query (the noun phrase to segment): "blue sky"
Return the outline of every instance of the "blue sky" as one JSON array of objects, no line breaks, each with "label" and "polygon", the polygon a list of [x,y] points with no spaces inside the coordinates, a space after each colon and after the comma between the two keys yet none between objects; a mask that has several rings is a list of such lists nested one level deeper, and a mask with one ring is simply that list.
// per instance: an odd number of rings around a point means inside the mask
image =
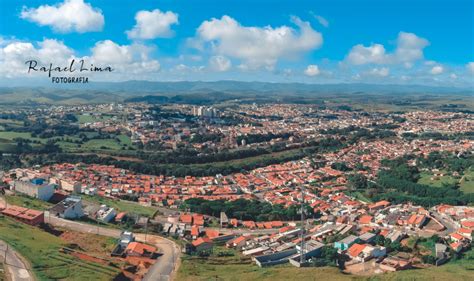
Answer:
[{"label": "blue sky", "polygon": [[112,65],[115,70],[111,75],[95,74],[94,80],[118,80],[139,79],[167,81],[184,80],[219,80],[224,79],[281,82],[327,83],[352,82],[468,86],[473,84],[474,66],[474,0],[397,0],[260,1],[189,1],[76,0],[39,1],[35,0],[2,0],[0,4],[0,77],[3,84],[7,80],[33,76],[25,72],[24,60],[35,59],[42,63],[64,65],[72,58],[82,59],[96,65]]}]

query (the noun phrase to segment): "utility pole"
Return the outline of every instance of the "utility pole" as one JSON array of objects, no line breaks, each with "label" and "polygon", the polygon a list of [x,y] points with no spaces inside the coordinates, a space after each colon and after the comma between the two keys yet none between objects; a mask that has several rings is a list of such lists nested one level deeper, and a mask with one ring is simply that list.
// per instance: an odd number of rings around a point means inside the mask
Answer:
[{"label": "utility pole", "polygon": [[145,243],[147,243],[147,239],[148,227],[148,218],[147,218],[145,226]]},{"label": "utility pole", "polygon": [[2,263],[7,264],[7,257],[9,244],[5,243],[6,245],[6,249],[5,251],[4,262]]},{"label": "utility pole", "polygon": [[305,227],[304,208],[304,185],[302,185],[301,188],[301,196],[302,194],[301,203],[301,231],[300,256],[300,265],[302,265],[304,261],[304,247],[305,241],[304,237],[305,231]]}]

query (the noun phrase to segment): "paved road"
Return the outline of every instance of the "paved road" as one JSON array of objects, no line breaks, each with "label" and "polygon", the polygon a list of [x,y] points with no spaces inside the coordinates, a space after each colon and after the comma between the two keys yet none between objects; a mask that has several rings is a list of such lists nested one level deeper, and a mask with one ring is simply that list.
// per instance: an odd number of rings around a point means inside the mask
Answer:
[{"label": "paved road", "polygon": [[8,246],[5,242],[0,240],[0,258],[2,262],[6,261],[6,269],[12,281],[33,281],[34,279],[32,274],[30,273],[28,265],[23,262],[25,260],[18,253],[14,251],[12,247]]},{"label": "paved road", "polygon": [[[153,266],[147,273],[143,279],[145,281],[163,281],[172,280],[177,269],[179,265],[180,250],[176,244],[172,241],[158,236],[152,235],[147,235],[146,242],[155,245],[159,248],[162,255],[158,258],[158,262],[153,265]],[[136,238],[138,241],[145,242],[145,234],[136,234]]]},{"label": "paved road", "polygon": [[433,211],[432,210],[431,215],[435,218],[442,224],[447,228],[443,231],[436,233],[440,236],[444,236],[449,234],[453,232],[457,229],[456,225],[446,217],[447,216],[442,215],[435,211]]},{"label": "paved road", "polygon": [[[176,243],[168,239],[154,235],[136,234],[136,241],[145,242],[155,245],[159,250],[162,255],[158,258],[157,262],[150,268],[144,279],[147,281],[152,281],[171,280],[173,275],[179,266],[179,259],[180,251]],[[45,220],[52,225],[61,227],[84,233],[89,233],[118,238],[121,234],[121,230],[102,227],[63,219],[53,216],[49,216],[49,212],[45,212]]]}]

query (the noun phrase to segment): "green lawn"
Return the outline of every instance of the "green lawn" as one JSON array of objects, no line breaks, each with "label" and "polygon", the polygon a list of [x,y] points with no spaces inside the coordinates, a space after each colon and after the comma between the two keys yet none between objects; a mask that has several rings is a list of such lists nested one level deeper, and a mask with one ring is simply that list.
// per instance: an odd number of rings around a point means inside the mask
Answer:
[{"label": "green lawn", "polygon": [[60,248],[67,245],[60,238],[43,231],[38,228],[29,226],[18,222],[8,218],[2,217],[0,220],[0,239],[8,243],[31,263],[33,271],[37,280],[71,280],[75,281],[86,280],[110,280],[119,273],[116,268],[105,266],[90,262],[85,262],[69,255],[60,253]]},{"label": "green lawn", "polygon": [[123,201],[115,200],[98,196],[92,196],[82,195],[83,201],[100,204],[107,204],[105,205],[115,208],[118,212],[122,212],[132,213],[148,217],[152,217],[155,213],[157,209],[152,207],[142,206],[137,203]]}]

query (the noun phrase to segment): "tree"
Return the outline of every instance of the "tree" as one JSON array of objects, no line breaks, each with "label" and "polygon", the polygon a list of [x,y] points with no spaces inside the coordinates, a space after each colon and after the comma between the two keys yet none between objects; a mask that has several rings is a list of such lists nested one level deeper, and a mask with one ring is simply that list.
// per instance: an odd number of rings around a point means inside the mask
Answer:
[{"label": "tree", "polygon": [[348,176],[349,186],[354,189],[363,189],[367,188],[368,182],[367,183],[367,179],[364,175],[357,173],[358,174],[350,175]]}]

